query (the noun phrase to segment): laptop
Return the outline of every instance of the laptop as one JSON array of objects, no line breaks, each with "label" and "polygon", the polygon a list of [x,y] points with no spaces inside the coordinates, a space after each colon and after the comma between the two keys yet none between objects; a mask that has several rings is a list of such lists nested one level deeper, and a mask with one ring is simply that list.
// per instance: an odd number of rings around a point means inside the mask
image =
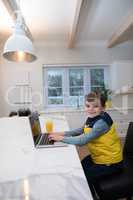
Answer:
[{"label": "laptop", "polygon": [[34,146],[37,148],[55,147],[63,147],[68,145],[62,142],[50,141],[48,137],[50,135],[47,133],[43,133],[41,132],[41,128],[38,114],[33,114],[29,116],[29,120],[32,133],[33,140],[34,142]]}]

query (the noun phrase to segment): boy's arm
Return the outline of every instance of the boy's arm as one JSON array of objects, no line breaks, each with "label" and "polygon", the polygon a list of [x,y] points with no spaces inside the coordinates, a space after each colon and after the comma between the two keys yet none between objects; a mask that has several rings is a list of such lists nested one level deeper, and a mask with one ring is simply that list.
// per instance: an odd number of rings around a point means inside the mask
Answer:
[{"label": "boy's arm", "polygon": [[64,136],[62,140],[64,142],[70,144],[80,145],[84,145],[96,138],[109,131],[110,127],[103,119],[101,119],[97,121],[90,132],[87,134],[83,134],[79,136],[71,137]]},{"label": "boy's arm", "polygon": [[83,134],[83,128],[77,128],[79,129],[75,129],[71,131],[59,132],[49,133],[49,140],[59,141],[63,141],[64,138],[70,138],[68,137],[72,138],[72,136],[77,137],[79,135]]},{"label": "boy's arm", "polygon": [[79,129],[74,129],[69,131],[65,131],[64,134],[64,136],[77,136],[83,134],[83,128],[77,128]]}]

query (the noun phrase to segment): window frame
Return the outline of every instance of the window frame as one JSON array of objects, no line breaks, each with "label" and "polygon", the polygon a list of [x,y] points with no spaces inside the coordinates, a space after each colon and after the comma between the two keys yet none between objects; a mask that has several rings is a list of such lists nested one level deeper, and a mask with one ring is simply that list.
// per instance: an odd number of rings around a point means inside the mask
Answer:
[{"label": "window frame", "polygon": [[[79,65],[43,65],[43,86],[43,104],[44,108],[56,108],[75,107],[68,104],[69,92],[69,69],[83,69],[84,71],[84,75],[83,79],[84,83],[83,89],[84,87],[84,95],[91,91],[90,69],[104,69],[104,81],[105,85],[110,86],[109,84],[110,82],[108,76],[109,78],[109,64],[79,64],[81,65],[77,64]],[[63,104],[54,104],[48,105],[48,70],[60,70],[64,71],[62,79],[62,83],[63,87],[62,86],[63,92]]]}]

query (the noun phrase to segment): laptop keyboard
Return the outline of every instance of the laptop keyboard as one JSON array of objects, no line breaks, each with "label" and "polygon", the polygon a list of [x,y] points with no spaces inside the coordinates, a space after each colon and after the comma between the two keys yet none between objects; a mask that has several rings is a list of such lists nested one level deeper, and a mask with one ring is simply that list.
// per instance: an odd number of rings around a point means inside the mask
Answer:
[{"label": "laptop keyboard", "polygon": [[42,133],[41,139],[39,143],[39,145],[49,145],[54,144],[54,141],[53,140],[49,140],[49,137],[48,139],[49,134],[47,133],[43,134]]}]

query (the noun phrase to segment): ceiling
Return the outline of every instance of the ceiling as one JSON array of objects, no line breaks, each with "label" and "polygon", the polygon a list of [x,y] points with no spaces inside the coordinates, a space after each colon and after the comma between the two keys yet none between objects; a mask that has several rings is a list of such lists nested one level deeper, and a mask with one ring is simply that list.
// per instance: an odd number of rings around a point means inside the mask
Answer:
[{"label": "ceiling", "polygon": [[[57,45],[64,44],[68,48],[73,48],[77,45],[85,45],[96,42],[99,43],[104,43],[106,46],[111,47],[116,45],[122,42],[129,40],[133,38],[133,0],[19,0],[20,7],[26,24],[29,29],[31,33],[35,43],[42,42],[46,43],[51,45],[56,43]],[[5,2],[17,2],[17,0],[0,0],[0,41],[5,41],[8,36],[11,32],[14,21],[12,21],[13,13],[15,8],[7,8]]]}]

